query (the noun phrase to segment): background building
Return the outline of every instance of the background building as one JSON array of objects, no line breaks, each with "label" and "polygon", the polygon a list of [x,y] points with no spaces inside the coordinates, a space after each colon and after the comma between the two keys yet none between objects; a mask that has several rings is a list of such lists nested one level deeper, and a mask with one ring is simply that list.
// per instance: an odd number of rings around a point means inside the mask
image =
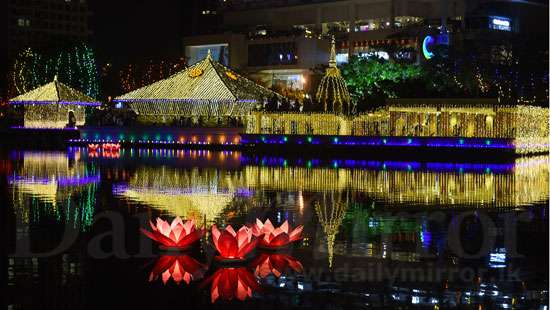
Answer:
[{"label": "background building", "polygon": [[88,24],[91,13],[86,0],[36,0],[32,1],[24,0],[10,0],[8,4],[8,54],[10,59],[14,56],[22,49],[29,47],[42,49],[61,46],[76,42],[86,42],[92,33]]},{"label": "background building", "polygon": [[[548,19],[548,6],[542,2],[509,2],[474,0],[427,0],[423,1],[395,0],[374,1],[370,0],[288,1],[229,0],[220,2],[216,10],[216,16],[222,15],[223,24],[216,35],[184,37],[183,42],[186,55],[191,61],[199,59],[211,48],[214,52],[214,57],[232,67],[244,71],[268,87],[281,86],[310,92],[315,89],[318,78],[314,77],[323,71],[315,67],[325,65],[328,59],[329,37],[335,35],[337,43],[337,63],[347,62],[350,55],[368,56],[372,55],[401,62],[417,63],[425,60],[422,50],[424,39],[430,34],[434,39],[433,44],[451,45],[461,50],[476,53],[490,61],[499,61],[512,53],[514,38],[526,40],[547,28],[534,25],[533,20]],[[548,37],[536,41],[547,51]]]}]

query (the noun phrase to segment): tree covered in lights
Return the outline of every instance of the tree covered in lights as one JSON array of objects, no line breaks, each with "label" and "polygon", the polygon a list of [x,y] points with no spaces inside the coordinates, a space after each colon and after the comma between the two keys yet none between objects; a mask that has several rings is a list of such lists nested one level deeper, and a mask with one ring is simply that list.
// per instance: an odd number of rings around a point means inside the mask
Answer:
[{"label": "tree covered in lights", "polygon": [[66,84],[81,91],[85,94],[93,98],[99,98],[99,79],[94,50],[85,44],[79,44],[54,52],[41,52],[28,48],[19,53],[12,65],[10,77],[10,92],[9,97],[13,97],[31,90],[52,81],[55,75]]}]

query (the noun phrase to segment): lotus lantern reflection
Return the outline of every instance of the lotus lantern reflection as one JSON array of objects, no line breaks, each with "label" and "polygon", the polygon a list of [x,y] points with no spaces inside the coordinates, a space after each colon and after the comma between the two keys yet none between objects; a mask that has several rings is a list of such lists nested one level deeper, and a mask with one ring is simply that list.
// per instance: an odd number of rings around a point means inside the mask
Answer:
[{"label": "lotus lantern reflection", "polygon": [[260,290],[260,286],[255,277],[249,270],[244,267],[237,268],[219,268],[211,277],[204,281],[202,285],[205,285],[212,281],[211,292],[211,299],[212,303],[219,299],[227,301],[235,299],[243,301],[248,298],[252,297],[252,292]]},{"label": "lotus lantern reflection", "polygon": [[157,261],[150,274],[149,281],[154,281],[160,277],[162,278],[162,281],[165,285],[171,278],[177,285],[182,281],[188,284],[193,280],[198,280],[203,277],[207,267],[188,255],[162,255]]},{"label": "lotus lantern reflection", "polygon": [[[303,226],[301,225],[297,226],[294,230],[291,231],[290,226],[286,220],[280,227],[275,228],[268,218],[263,224],[258,218],[255,223],[252,228],[253,234],[259,238],[260,238],[260,246],[265,248],[274,249],[287,246],[291,243],[299,240],[302,238],[301,234],[303,230]],[[263,237],[259,237],[263,235]]]},{"label": "lotus lantern reflection", "polygon": [[185,249],[189,247],[204,235],[204,229],[197,229],[194,220],[188,220],[184,224],[180,217],[176,217],[171,224],[157,217],[156,224],[150,221],[150,225],[153,231],[151,232],[142,228],[141,230],[145,235],[161,244],[161,248],[174,249]]},{"label": "lotus lantern reflection", "polygon": [[263,253],[255,259],[250,265],[255,269],[255,274],[261,278],[264,278],[272,274],[276,277],[279,278],[282,274],[291,269],[299,273],[303,273],[303,267],[301,263],[295,258],[287,254],[283,254],[275,253],[271,254]]},{"label": "lotus lantern reflection", "polygon": [[212,238],[216,249],[220,255],[217,259],[226,260],[241,260],[245,259],[246,255],[252,251],[256,246],[258,239],[254,237],[251,229],[243,225],[236,233],[230,224],[224,229],[220,231],[215,224],[212,227]]}]

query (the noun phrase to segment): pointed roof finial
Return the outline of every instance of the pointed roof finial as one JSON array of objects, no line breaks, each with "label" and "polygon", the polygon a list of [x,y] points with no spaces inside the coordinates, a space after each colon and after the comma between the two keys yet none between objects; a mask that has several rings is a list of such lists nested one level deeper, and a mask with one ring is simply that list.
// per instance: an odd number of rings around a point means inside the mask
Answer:
[{"label": "pointed roof finial", "polygon": [[212,60],[212,54],[210,49],[208,49],[207,55],[207,59]]},{"label": "pointed roof finial", "polygon": [[54,77],[53,81],[56,82],[58,81],[58,76],[56,75],[54,75]]},{"label": "pointed roof finial", "polygon": [[329,62],[329,67],[336,67],[336,53],[335,42],[335,38],[336,37],[332,36],[331,43],[330,55]]}]

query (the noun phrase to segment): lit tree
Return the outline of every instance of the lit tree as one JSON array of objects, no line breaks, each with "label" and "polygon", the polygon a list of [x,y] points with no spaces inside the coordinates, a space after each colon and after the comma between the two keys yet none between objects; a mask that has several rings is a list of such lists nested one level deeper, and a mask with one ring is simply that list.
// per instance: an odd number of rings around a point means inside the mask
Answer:
[{"label": "lit tree", "polygon": [[24,93],[52,81],[55,75],[59,80],[93,98],[98,98],[99,94],[99,81],[94,52],[90,47],[84,44],[80,44],[54,53],[41,53],[29,48],[22,51],[15,60],[11,69],[10,88],[10,97]]}]

